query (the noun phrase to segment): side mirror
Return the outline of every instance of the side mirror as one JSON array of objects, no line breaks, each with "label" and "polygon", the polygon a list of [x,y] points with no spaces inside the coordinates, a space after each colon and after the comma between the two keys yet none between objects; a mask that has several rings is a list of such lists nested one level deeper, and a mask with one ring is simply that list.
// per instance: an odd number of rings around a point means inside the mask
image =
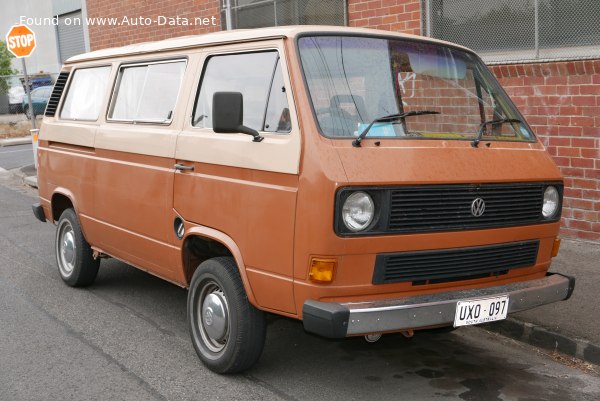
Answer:
[{"label": "side mirror", "polygon": [[217,133],[242,133],[254,136],[254,142],[260,142],[265,138],[260,136],[259,132],[249,127],[243,126],[243,95],[239,92],[215,92],[213,96],[212,114],[213,126],[213,130]]}]

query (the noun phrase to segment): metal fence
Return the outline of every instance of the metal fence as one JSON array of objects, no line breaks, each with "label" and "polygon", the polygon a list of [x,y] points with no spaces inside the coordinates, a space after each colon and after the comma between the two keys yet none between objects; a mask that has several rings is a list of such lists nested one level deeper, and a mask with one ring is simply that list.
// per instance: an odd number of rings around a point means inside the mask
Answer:
[{"label": "metal fence", "polygon": [[[338,25],[343,26],[347,24],[347,0],[229,0],[232,20],[231,25],[233,29],[252,28],[289,25]],[[223,0],[221,11],[222,28],[225,29],[227,19],[226,6],[227,0]]]},{"label": "metal fence", "polygon": [[[30,117],[28,102],[25,89],[25,80],[23,75],[5,75],[0,77],[0,122],[7,122],[20,121]],[[33,74],[29,76],[29,86],[32,92],[33,108],[33,112],[38,116],[42,115],[53,86],[58,74]]]},{"label": "metal fence", "polygon": [[423,0],[424,24],[426,35],[464,45],[478,52],[489,63],[502,63],[518,61],[537,61],[594,58],[600,58],[600,1],[596,0]]}]

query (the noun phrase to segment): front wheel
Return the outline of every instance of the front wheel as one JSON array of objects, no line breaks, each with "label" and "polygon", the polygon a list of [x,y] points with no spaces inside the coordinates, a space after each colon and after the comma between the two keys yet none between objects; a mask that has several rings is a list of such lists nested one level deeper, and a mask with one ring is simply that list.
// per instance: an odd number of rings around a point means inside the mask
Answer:
[{"label": "front wheel", "polygon": [[195,272],[191,281],[188,296],[187,311],[191,337],[195,349],[199,357],[208,368],[217,373],[235,373],[248,369],[257,362],[264,346],[266,331],[265,313],[252,306],[248,300],[236,263],[229,257],[217,257],[201,263]]},{"label": "front wheel", "polygon": [[31,111],[29,107],[25,107],[24,109],[24,113],[27,119],[31,120],[32,116],[32,115]]},{"label": "front wheel", "polygon": [[73,209],[66,209],[61,215],[58,222],[55,243],[55,253],[60,275],[64,282],[70,286],[84,286],[91,285],[94,281],[97,275],[99,267],[99,259],[94,260],[92,249],[85,239],[75,212]]}]

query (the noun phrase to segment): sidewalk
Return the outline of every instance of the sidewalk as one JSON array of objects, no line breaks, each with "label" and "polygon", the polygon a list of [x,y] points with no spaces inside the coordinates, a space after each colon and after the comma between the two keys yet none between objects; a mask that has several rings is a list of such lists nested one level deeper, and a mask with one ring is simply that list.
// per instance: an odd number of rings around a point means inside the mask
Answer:
[{"label": "sidewalk", "polygon": [[576,278],[575,291],[569,300],[540,307],[511,315],[506,321],[485,325],[481,327],[531,344],[536,346],[579,358],[600,366],[600,244],[587,242],[563,239],[559,255],[554,259],[549,271],[570,275]]}]

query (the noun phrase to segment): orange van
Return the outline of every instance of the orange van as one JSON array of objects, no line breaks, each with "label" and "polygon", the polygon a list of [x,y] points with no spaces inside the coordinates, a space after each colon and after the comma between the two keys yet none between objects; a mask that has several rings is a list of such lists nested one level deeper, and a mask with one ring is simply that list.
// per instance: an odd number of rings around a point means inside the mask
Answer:
[{"label": "orange van", "polygon": [[38,179],[40,203],[32,206],[36,218],[57,224],[55,247],[59,274],[69,286],[92,285],[102,258],[113,257],[189,290],[187,312],[192,342],[201,360],[213,371],[225,373],[246,370],[258,360],[265,342],[266,312],[302,320],[306,331],[330,338],[364,336],[372,342],[384,333],[469,325],[506,319],[507,314],[568,298],[574,289],[574,278],[548,272],[552,257],[557,254],[563,185],[561,175],[528,124],[477,55],[460,46],[427,38],[365,29],[302,26],[230,31],[106,49],[73,57],[65,62],[48,104],[40,134]]}]

